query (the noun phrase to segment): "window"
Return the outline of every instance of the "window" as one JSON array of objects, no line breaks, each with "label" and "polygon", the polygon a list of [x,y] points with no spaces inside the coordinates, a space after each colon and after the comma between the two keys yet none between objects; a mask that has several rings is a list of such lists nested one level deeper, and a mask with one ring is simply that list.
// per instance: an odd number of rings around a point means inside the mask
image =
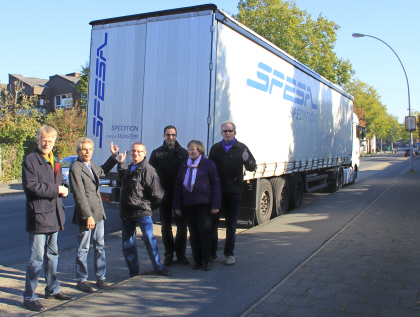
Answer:
[{"label": "window", "polygon": [[72,94],[71,93],[67,94],[59,95],[55,96],[55,108],[58,109],[65,109],[70,108],[74,105],[73,104]]}]

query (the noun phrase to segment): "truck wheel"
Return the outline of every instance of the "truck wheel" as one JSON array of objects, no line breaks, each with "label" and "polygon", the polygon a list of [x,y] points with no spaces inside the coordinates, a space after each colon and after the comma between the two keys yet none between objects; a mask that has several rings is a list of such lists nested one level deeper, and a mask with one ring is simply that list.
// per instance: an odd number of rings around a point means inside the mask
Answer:
[{"label": "truck wheel", "polygon": [[353,176],[352,183],[353,185],[356,181],[357,177],[357,166],[354,166],[353,172]]},{"label": "truck wheel", "polygon": [[273,193],[271,185],[269,181],[263,178],[259,183],[257,201],[256,219],[257,225],[261,224],[268,221],[271,217],[273,205]]},{"label": "truck wheel", "polygon": [[332,173],[333,174],[333,178],[329,183],[328,188],[328,192],[332,193],[337,191],[341,189],[343,181],[342,180],[342,171],[339,169]]},{"label": "truck wheel", "polygon": [[273,191],[274,200],[273,201],[273,212],[271,216],[276,217],[283,214],[287,212],[289,205],[290,191],[288,179],[283,177],[274,177],[270,181]]},{"label": "truck wheel", "polygon": [[300,207],[303,197],[303,182],[300,174],[295,174],[292,179],[291,183],[290,194],[290,209],[294,209]]}]

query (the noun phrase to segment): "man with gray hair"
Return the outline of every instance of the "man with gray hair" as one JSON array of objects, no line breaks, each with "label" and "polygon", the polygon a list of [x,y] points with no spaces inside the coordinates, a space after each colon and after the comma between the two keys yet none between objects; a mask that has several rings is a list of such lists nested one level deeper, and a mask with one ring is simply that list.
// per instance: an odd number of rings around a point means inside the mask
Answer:
[{"label": "man with gray hair", "polygon": [[[236,125],[231,121],[224,121],[221,125],[221,133],[223,140],[213,145],[210,151],[209,159],[215,162],[218,172],[222,189],[222,207],[225,211],[226,235],[224,254],[226,258],[225,265],[231,265],[235,264],[234,251],[236,229],[241,200],[241,195],[243,187],[243,167],[245,166],[246,170],[253,171],[256,167],[256,163],[254,158],[246,145],[236,140]],[[220,218],[220,213],[216,213],[213,221],[211,259],[217,258],[218,232],[218,225]]]},{"label": "man with gray hair", "polygon": [[101,289],[108,286],[105,276],[106,272],[106,266],[104,244],[104,220],[106,218],[99,189],[100,182],[99,178],[104,176],[117,164],[118,146],[111,143],[111,155],[105,163],[99,167],[91,160],[94,148],[94,144],[91,139],[84,137],[78,140],[76,144],[76,150],[78,157],[70,168],[69,177],[75,203],[75,207],[73,221],[79,228],[77,249],[76,250],[76,271],[77,287],[84,292],[90,293],[94,291],[87,281],[88,273],[87,260],[91,236],[93,240],[94,254],[94,264],[96,279],[96,285]]},{"label": "man with gray hair", "polygon": [[41,270],[44,265],[46,287],[45,288],[45,299],[71,300],[72,296],[64,293],[60,290],[60,284],[57,279],[58,251],[57,239],[59,230],[64,230],[65,216],[61,199],[69,194],[64,182],[60,163],[54,156],[52,152],[57,136],[57,130],[44,124],[36,133],[37,147],[34,152],[26,156],[22,164],[22,184],[26,197],[26,230],[29,234],[29,258],[26,271],[25,289],[23,294],[25,307],[33,311],[41,311],[45,308],[39,301],[35,291],[38,284],[38,280]]}]

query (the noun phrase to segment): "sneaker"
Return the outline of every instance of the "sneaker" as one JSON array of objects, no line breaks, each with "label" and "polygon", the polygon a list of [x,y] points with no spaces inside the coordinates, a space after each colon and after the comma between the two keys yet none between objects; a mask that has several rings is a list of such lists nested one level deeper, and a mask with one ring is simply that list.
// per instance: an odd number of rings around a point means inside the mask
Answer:
[{"label": "sneaker", "polygon": [[109,286],[109,283],[105,280],[107,279],[101,279],[97,281],[96,284],[97,285],[99,289],[103,289]]},{"label": "sneaker", "polygon": [[235,264],[235,260],[234,256],[226,256],[225,265],[231,265]]},{"label": "sneaker", "polygon": [[89,285],[87,281],[82,281],[84,282],[77,282],[77,288],[78,288],[82,291],[88,293],[92,293],[94,291],[92,287]]},{"label": "sneaker", "polygon": [[33,311],[40,311],[44,310],[44,307],[38,300],[34,301],[24,300],[24,303],[23,303],[26,308]]},{"label": "sneaker", "polygon": [[173,256],[166,256],[163,263],[164,266],[171,266],[169,265],[173,264]]},{"label": "sneaker", "polygon": [[168,269],[164,268],[162,268],[164,269],[158,272],[157,273],[157,274],[168,277],[171,276],[171,273]]},{"label": "sneaker", "polygon": [[190,263],[186,256],[185,255],[177,257],[179,263],[182,263],[184,265],[188,265]]}]

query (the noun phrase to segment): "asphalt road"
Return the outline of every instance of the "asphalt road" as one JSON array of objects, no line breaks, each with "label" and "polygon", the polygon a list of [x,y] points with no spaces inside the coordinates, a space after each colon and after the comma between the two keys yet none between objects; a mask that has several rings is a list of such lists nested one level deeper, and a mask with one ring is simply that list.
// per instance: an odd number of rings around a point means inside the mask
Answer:
[{"label": "asphalt road", "polygon": [[[25,195],[15,195],[13,196],[0,196],[0,242],[0,265],[7,265],[27,259],[28,251],[28,235],[25,229]],[[358,176],[357,183],[368,178],[385,169],[409,159],[404,157],[404,152],[402,151],[395,154],[382,154],[364,157],[361,158],[361,168]],[[77,227],[71,223],[74,211],[74,201],[72,195],[69,195],[64,201],[66,217],[65,231],[59,232],[58,243],[60,251],[72,247],[76,247]],[[108,234],[120,230],[120,220],[117,209],[106,209],[107,220],[105,222],[105,233]],[[329,194],[316,192],[305,194],[301,209],[322,199]]]},{"label": "asphalt road", "polygon": [[[0,242],[0,265],[7,265],[27,259],[28,253],[28,241],[29,237],[26,231],[25,214],[25,205],[26,201],[24,195],[16,195],[12,196],[0,197]],[[73,196],[70,194],[63,202],[66,208],[65,211],[66,217],[65,230],[59,232],[58,239],[59,251],[72,247],[76,247],[78,229],[76,225],[72,224],[72,220],[74,211],[74,203]],[[110,209],[106,209],[107,220],[105,222],[105,233],[108,234],[120,230],[120,219],[118,215],[118,210]]]}]

